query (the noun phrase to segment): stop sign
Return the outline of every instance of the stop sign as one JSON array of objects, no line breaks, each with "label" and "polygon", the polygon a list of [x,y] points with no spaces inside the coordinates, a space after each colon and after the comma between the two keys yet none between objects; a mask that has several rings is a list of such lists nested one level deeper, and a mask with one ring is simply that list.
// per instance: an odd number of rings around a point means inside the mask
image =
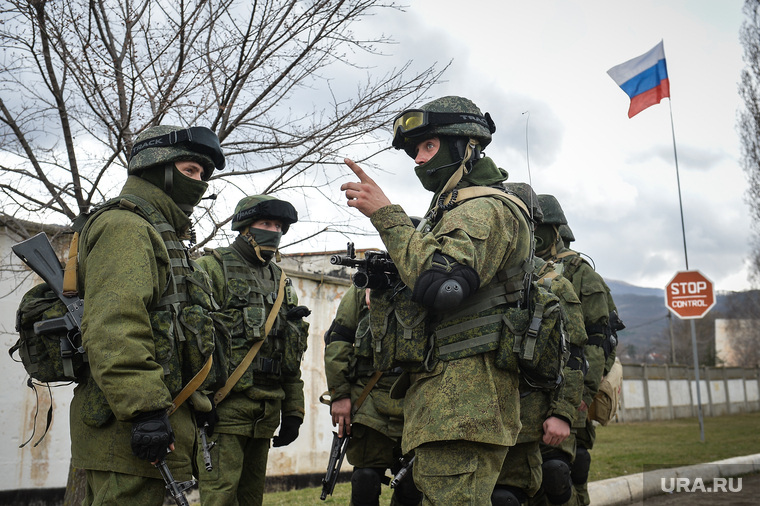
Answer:
[{"label": "stop sign", "polygon": [[714,306],[716,301],[713,290],[713,283],[698,271],[679,271],[666,286],[665,297],[665,306],[682,319],[690,319],[701,318]]}]

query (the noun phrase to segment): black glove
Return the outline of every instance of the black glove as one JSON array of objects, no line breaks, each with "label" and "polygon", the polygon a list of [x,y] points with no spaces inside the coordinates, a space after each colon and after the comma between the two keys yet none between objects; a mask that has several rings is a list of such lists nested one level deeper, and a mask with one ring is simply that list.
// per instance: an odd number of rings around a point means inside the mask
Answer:
[{"label": "black glove", "polygon": [[133,423],[131,439],[131,446],[133,454],[139,458],[153,462],[165,456],[168,452],[170,444],[174,442],[175,438],[169,420],[167,410],[158,410],[155,411],[143,413],[134,418]]},{"label": "black glove", "polygon": [[303,318],[311,314],[311,310],[305,306],[296,306],[289,309],[286,316],[287,320],[295,320]]},{"label": "black glove", "polygon": [[207,437],[213,435],[215,424],[219,422],[219,417],[213,399],[213,394],[209,394],[209,400],[211,401],[212,409],[208,412],[204,412],[193,410],[197,426],[202,429],[207,423],[206,433]]},{"label": "black glove", "polygon": [[296,416],[285,416],[282,420],[279,434],[273,438],[273,447],[277,447],[286,446],[293,442],[298,436],[299,432],[299,428],[302,423],[302,419]]}]

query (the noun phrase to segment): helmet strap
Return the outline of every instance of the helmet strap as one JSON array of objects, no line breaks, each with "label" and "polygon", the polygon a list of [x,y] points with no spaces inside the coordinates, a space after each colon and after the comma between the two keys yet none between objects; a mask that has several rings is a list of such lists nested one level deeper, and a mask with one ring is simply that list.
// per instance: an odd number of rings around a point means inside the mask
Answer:
[{"label": "helmet strap", "polygon": [[470,172],[467,167],[467,161],[472,157],[473,153],[479,145],[478,141],[476,139],[470,138],[465,149],[460,165],[456,171],[452,175],[442,190],[437,200],[439,203],[438,207],[442,208],[453,205],[456,197],[452,191],[461,180],[464,175]]},{"label": "helmet strap", "polygon": [[173,175],[174,163],[170,164],[166,164],[164,170],[164,190],[167,195],[171,195],[173,187]]}]

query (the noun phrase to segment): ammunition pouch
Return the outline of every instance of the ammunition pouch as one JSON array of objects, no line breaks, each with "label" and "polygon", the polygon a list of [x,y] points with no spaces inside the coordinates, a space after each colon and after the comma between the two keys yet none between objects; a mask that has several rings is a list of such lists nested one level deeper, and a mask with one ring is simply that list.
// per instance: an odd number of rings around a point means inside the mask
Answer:
[{"label": "ammunition pouch", "polygon": [[433,335],[429,330],[428,312],[426,308],[410,299],[412,292],[407,286],[400,291],[388,290],[371,290],[370,326],[372,337],[372,349],[374,365],[377,370],[387,371],[396,367],[400,367],[411,372],[429,371],[436,365],[432,355],[434,347]]}]

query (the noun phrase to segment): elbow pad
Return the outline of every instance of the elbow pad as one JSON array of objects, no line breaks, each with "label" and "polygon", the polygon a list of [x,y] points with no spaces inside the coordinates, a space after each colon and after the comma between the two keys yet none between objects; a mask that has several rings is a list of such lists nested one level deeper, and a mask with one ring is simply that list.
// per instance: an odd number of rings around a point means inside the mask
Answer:
[{"label": "elbow pad", "polygon": [[473,268],[457,263],[451,256],[434,253],[432,267],[422,273],[415,284],[411,300],[436,311],[445,311],[456,307],[466,298],[477,290],[480,284],[479,276]]}]

